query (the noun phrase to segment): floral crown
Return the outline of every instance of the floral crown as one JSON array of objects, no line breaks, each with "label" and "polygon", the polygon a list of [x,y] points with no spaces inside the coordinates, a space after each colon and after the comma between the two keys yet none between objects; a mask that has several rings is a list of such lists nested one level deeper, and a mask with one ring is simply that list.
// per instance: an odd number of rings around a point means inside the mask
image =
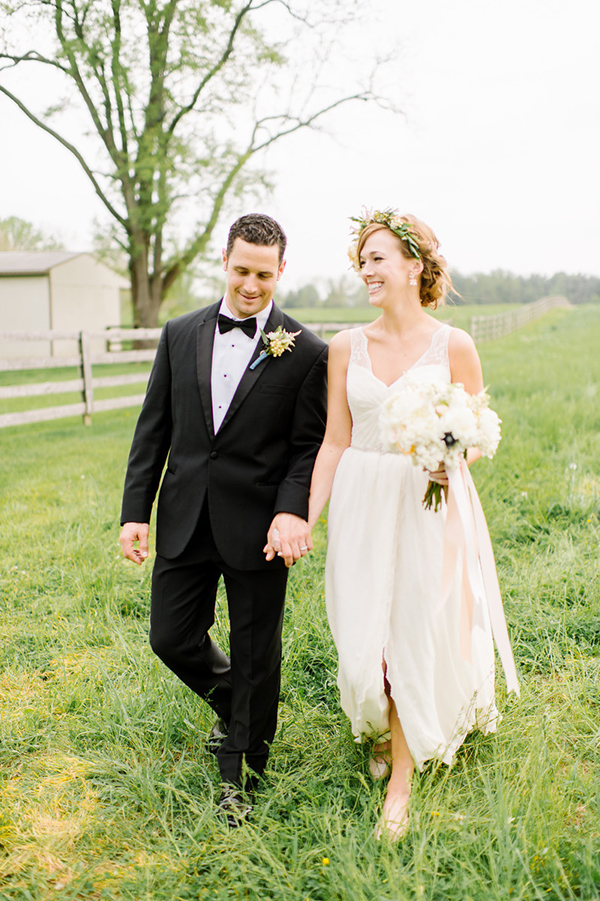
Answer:
[{"label": "floral crown", "polygon": [[357,224],[351,227],[351,233],[355,236],[348,250],[348,255],[355,270],[360,271],[360,264],[358,254],[358,244],[361,233],[368,225],[375,223],[383,225],[390,229],[395,235],[407,244],[410,254],[417,260],[421,260],[421,253],[416,239],[409,223],[403,220],[396,210],[390,208],[382,211],[378,210],[370,210],[363,206],[360,216],[350,216],[351,221]]}]

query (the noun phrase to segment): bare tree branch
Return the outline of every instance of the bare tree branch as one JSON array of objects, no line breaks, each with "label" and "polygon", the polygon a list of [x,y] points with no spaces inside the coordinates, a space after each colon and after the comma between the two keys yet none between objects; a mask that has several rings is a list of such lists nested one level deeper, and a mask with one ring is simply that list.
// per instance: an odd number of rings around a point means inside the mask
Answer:
[{"label": "bare tree branch", "polygon": [[[181,119],[194,108],[202,91],[206,86],[222,69],[230,57],[233,50],[236,35],[245,16],[253,7],[253,0],[249,0],[237,15],[230,33],[225,49],[218,60],[214,65],[201,80],[193,95],[191,100],[188,104],[181,108],[173,119],[168,129],[168,134],[173,134]],[[264,5],[273,0],[265,0]]]},{"label": "bare tree branch", "polygon": [[220,187],[214,199],[212,212],[208,221],[202,232],[188,247],[175,262],[171,263],[164,275],[163,281],[165,293],[183,270],[189,266],[193,261],[206,247],[212,235],[225,201],[228,192],[237,176],[252,154],[252,149],[248,148],[244,153],[240,155],[234,165],[227,174]]},{"label": "bare tree branch", "polygon": [[30,51],[21,55],[14,55],[6,53],[0,53],[0,59],[11,60],[12,66],[1,66],[0,71],[6,71],[23,62],[36,62],[51,66],[61,71],[65,74],[70,74],[68,68],[64,67],[56,60],[51,59],[44,56],[35,51]]},{"label": "bare tree branch", "polygon": [[264,149],[274,142],[297,131],[302,128],[308,127],[312,127],[316,121],[335,109],[349,102],[358,100],[366,102],[373,99],[369,94],[363,92],[341,98],[316,112],[304,119],[293,117],[287,114],[278,116],[274,116],[264,117],[255,124],[253,136],[269,121],[294,121],[293,125],[278,132],[259,144],[253,146],[253,154],[258,152]]},{"label": "bare tree branch", "polygon": [[215,198],[212,214],[201,234],[194,240],[175,262],[171,262],[166,269],[163,279],[164,291],[168,290],[178,277],[206,247],[212,235],[228,191],[237,176],[247,161],[254,155],[276,141],[306,127],[311,127],[318,119],[334,109],[346,103],[356,100],[368,101],[370,97],[362,93],[341,98],[303,120],[295,120],[293,125],[280,131],[258,144],[254,144],[257,133],[267,122],[292,120],[291,116],[285,115],[264,117],[255,124],[249,144],[244,154],[241,154],[224,179]]},{"label": "bare tree branch", "polygon": [[97,194],[109,212],[123,227],[127,227],[127,221],[116,209],[111,203],[100,186],[94,174],[77,148],[69,142],[48,125],[43,122],[28,109],[22,101],[21,101],[7,89],[0,84],[0,91],[18,106],[29,119],[35,124],[53,137],[63,146],[72,153],[78,161],[86,174],[92,183]]}]

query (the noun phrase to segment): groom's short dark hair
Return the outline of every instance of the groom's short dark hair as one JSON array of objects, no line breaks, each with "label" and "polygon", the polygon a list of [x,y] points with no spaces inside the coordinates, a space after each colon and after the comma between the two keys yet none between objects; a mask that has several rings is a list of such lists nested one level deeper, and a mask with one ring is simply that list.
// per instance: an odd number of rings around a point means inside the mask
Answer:
[{"label": "groom's short dark hair", "polygon": [[241,217],[233,223],[229,232],[226,250],[227,257],[231,252],[235,239],[239,237],[246,242],[257,245],[268,246],[279,245],[279,263],[283,260],[287,239],[282,227],[272,218],[263,214],[249,214]]}]

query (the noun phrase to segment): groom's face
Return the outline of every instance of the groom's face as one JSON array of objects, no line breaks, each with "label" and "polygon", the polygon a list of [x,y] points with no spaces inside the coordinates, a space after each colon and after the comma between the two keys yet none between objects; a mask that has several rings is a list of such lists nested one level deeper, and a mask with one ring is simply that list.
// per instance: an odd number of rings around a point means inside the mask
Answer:
[{"label": "groom's face", "polygon": [[279,261],[279,248],[278,244],[269,246],[251,244],[238,237],[235,241],[228,257],[223,250],[223,268],[227,274],[226,303],[232,315],[238,318],[245,318],[256,315],[269,304],[273,296],[277,283],[285,268],[285,261]]}]

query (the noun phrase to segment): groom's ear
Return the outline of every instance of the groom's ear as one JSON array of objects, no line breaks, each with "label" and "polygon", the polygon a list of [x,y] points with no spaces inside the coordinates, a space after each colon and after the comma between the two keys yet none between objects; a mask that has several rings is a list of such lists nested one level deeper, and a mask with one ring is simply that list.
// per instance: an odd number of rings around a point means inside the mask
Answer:
[{"label": "groom's ear", "polygon": [[286,261],[287,260],[283,259],[280,264],[278,269],[277,276],[277,280],[279,280],[283,274],[284,271],[286,266]]},{"label": "groom's ear", "polygon": [[222,250],[222,254],[223,270],[227,272],[227,265],[228,261],[226,249],[224,248]]}]

